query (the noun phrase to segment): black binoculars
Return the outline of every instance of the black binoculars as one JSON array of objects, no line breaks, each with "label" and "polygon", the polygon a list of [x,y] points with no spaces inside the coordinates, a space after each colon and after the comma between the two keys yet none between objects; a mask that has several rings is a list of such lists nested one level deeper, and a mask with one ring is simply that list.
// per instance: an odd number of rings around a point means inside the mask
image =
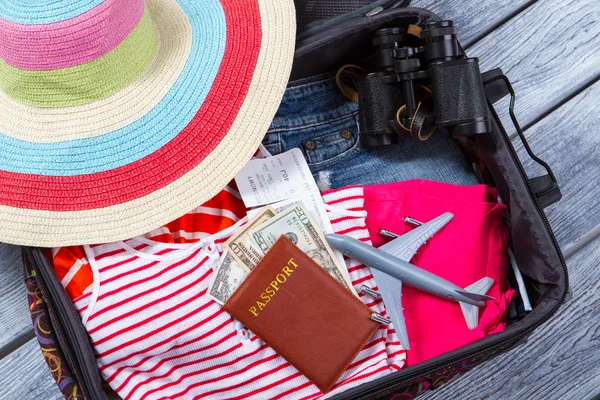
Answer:
[{"label": "black binoculars", "polygon": [[375,72],[360,75],[357,84],[360,110],[359,119],[361,144],[364,148],[398,143],[401,136],[418,136],[423,140],[426,133],[441,127],[449,129],[454,136],[467,136],[491,132],[491,124],[478,59],[465,57],[459,47],[457,39],[457,30],[452,21],[447,20],[425,24],[420,33],[420,38],[411,33],[408,28],[389,28],[376,30],[372,41],[374,52],[371,58]]}]

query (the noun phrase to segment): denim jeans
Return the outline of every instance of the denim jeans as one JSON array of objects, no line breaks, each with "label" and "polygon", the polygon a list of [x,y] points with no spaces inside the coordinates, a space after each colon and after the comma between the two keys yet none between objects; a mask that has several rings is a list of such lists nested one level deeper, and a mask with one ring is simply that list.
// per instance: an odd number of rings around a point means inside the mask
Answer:
[{"label": "denim jeans", "polygon": [[477,179],[458,146],[449,134],[443,130],[438,131],[428,140],[424,142],[413,138],[403,138],[399,144],[374,148],[363,149],[360,144],[358,121],[358,105],[341,94],[332,75],[326,74],[291,82],[288,86],[279,109],[262,143],[274,155],[297,147],[301,149],[321,190],[359,184],[380,184],[420,178],[429,180],[466,185],[477,184]]}]

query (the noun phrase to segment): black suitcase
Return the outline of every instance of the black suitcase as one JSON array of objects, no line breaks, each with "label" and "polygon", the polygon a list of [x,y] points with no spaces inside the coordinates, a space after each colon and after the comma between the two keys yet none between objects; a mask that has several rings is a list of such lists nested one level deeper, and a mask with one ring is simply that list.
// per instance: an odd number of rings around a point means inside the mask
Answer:
[{"label": "black suitcase", "polygon": [[[508,225],[515,258],[524,276],[534,310],[519,320],[510,320],[505,330],[451,352],[349,390],[334,397],[341,399],[412,398],[428,390],[433,389],[504,351],[523,342],[538,327],[551,318],[565,301],[568,290],[568,275],[564,258],[543,209],[557,201],[561,196],[556,180],[549,166],[533,154],[526,142],[512,111],[514,93],[507,78],[497,69],[483,74],[485,89],[493,122],[492,133],[465,140],[463,145],[474,150],[485,162],[489,175],[510,212]],[[406,7],[408,1],[372,0],[325,1],[309,0],[296,0],[299,32],[292,79],[300,78],[334,70],[342,65],[362,57],[368,50],[369,34],[379,28],[390,25],[422,24],[441,19],[428,10]],[[94,353],[80,318],[40,248],[23,249],[32,318],[46,332],[40,343],[56,343],[56,349],[44,354],[57,383],[67,398],[98,400],[114,397],[103,383],[95,362]],[[547,175],[529,178],[493,106],[494,102],[506,96],[511,96],[511,114],[512,120],[528,154],[546,170]],[[63,360],[57,367],[56,360]]]}]

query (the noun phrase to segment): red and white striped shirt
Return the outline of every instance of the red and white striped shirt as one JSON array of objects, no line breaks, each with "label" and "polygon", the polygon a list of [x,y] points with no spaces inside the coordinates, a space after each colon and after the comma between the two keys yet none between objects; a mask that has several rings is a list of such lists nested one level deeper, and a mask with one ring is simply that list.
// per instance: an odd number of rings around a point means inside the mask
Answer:
[{"label": "red and white striped shirt", "polygon": [[[324,396],[311,382],[266,344],[235,321],[207,296],[210,276],[217,264],[225,242],[242,221],[194,243],[164,243],[140,237],[121,242],[85,247],[85,255],[92,271],[93,281],[90,291],[76,299],[75,304],[81,315],[96,352],[97,362],[103,377],[122,399],[208,399],[267,398],[313,399]],[[383,324],[342,376],[328,397],[400,369],[404,364],[406,355],[393,330]],[[360,186],[327,192],[323,198],[329,205],[329,216],[335,231],[371,243],[365,221],[363,190]],[[363,284],[376,287],[368,268],[352,260],[347,260],[348,271],[357,291]],[[362,301],[374,311],[386,315],[382,301],[361,296]]]},{"label": "red and white striped shirt", "polygon": [[[147,238],[155,241],[169,243],[187,243],[196,242],[203,238],[221,231],[235,224],[246,215],[246,208],[233,180],[220,192],[210,200],[183,216],[162,227],[156,229],[144,235]],[[68,247],[52,248],[48,255],[52,262],[54,270],[70,298],[75,301],[80,296],[91,293],[93,278],[93,274],[85,253],[83,246],[66,246]]]}]

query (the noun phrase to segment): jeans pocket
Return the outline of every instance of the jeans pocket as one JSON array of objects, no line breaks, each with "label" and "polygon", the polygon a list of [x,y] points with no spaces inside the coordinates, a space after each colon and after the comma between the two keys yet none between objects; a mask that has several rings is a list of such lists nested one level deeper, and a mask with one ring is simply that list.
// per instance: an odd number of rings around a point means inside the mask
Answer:
[{"label": "jeans pocket", "polygon": [[[301,125],[292,124],[288,127],[282,127],[269,130],[262,143],[271,154],[276,155],[297,148],[301,149],[312,173],[318,172],[332,167],[356,156],[361,152],[360,142],[358,136],[358,125],[355,112],[349,112],[335,118],[326,118],[326,109],[323,116],[316,116],[317,122],[306,121]],[[315,115],[310,117],[315,120]]]},{"label": "jeans pocket", "polygon": [[264,146],[268,152],[272,155],[276,155],[281,153],[281,144],[278,142],[274,143],[266,143],[268,144],[263,143]]},{"label": "jeans pocket", "polygon": [[342,162],[346,161],[360,153],[360,147],[357,133],[352,129],[348,128],[344,128],[322,135],[312,137],[303,141],[302,143],[307,160],[310,168],[313,173],[332,167]]},{"label": "jeans pocket", "polygon": [[279,154],[283,152],[281,143],[280,138],[280,134],[276,132],[269,131],[262,140],[262,144],[271,155],[275,155]]}]

